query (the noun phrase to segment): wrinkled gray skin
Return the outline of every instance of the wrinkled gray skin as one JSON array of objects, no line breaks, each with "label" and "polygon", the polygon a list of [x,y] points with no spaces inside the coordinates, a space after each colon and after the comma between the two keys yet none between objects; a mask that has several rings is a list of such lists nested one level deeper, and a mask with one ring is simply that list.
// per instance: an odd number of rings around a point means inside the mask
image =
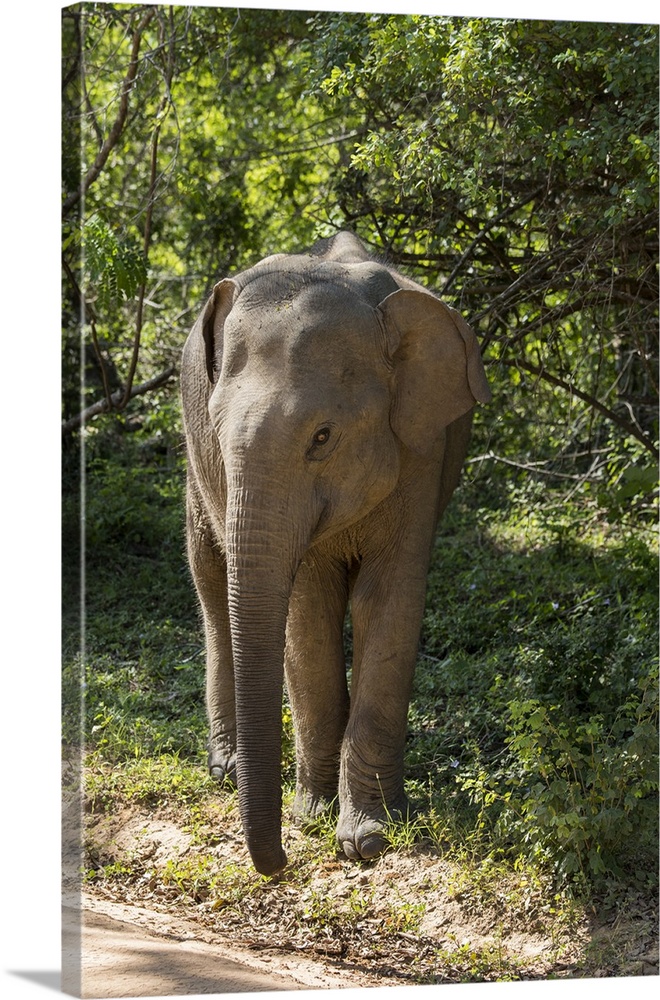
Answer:
[{"label": "wrinkled gray skin", "polygon": [[[217,285],[184,346],[182,388],[189,463],[187,510],[189,560],[204,616],[207,654],[207,704],[210,722],[209,765],[212,775],[237,782],[243,827],[255,868],[271,876],[287,864],[281,841],[281,708],[284,671],[294,717],[297,765],[296,818],[311,821],[338,798],[337,839],[349,859],[372,858],[385,848],[384,821],[405,811],[403,754],[408,703],[424,604],[426,576],[435,526],[457,483],[467,447],[474,403],[490,399],[476,338],[459,314],[407,279],[372,259],[354,235],[343,233],[301,255],[277,255]],[[355,649],[349,700],[341,630],[350,599]]]}]

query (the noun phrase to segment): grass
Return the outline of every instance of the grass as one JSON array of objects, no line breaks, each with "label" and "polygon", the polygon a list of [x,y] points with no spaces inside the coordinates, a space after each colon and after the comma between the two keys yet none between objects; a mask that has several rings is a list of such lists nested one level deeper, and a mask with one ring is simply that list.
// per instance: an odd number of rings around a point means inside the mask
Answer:
[{"label": "grass", "polygon": [[[491,912],[505,926],[556,927],[558,952],[581,914],[623,899],[653,897],[657,887],[657,561],[651,529],[608,517],[590,495],[567,497],[511,478],[498,482],[464,481],[440,528],[434,553],[406,746],[407,791],[414,811],[389,829],[391,851],[409,857],[431,852],[450,866],[444,890],[466,913]],[[139,442],[116,453],[98,444],[87,479],[86,629],[84,650],[80,650],[76,558],[65,566],[64,729],[67,744],[84,742],[87,808],[91,817],[113,816],[128,808],[174,817],[191,839],[193,854],[157,865],[140,855],[127,859],[98,846],[90,834],[87,881],[195,907],[209,919],[250,920],[270,906],[282,925],[329,948],[350,949],[367,929],[403,949],[406,935],[418,935],[426,900],[359,890],[337,901],[312,881],[319,871],[340,867],[331,820],[320,819],[313,836],[285,829],[291,866],[280,884],[257,876],[247,860],[217,854],[226,826],[238,829],[235,792],[219,790],[206,774],[203,648],[200,622],[184,555],[181,452]],[[448,940],[442,948],[429,945],[411,975],[424,982],[513,979],[523,975],[515,957],[492,944],[476,947]],[[291,714],[284,705],[284,804],[292,798],[295,771]],[[65,539],[75,554],[77,508],[73,490],[65,497]]]},{"label": "grass", "polygon": [[201,767],[181,759],[178,754],[162,753],[157,756],[140,756],[132,760],[123,760],[119,768],[104,755],[103,740],[97,748],[88,754],[86,762],[86,796],[93,811],[104,811],[119,804],[126,805],[131,803],[152,808],[174,807],[181,809],[213,796],[216,790],[215,784]]}]

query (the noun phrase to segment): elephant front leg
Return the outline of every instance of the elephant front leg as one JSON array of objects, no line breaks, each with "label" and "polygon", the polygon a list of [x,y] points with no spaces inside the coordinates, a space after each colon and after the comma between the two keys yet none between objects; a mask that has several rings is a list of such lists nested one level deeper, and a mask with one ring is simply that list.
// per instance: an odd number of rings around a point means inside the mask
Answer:
[{"label": "elephant front leg", "polygon": [[349,705],[343,644],[343,625],[346,609],[348,588],[345,565],[309,555],[299,569],[293,590],[287,627],[287,641],[285,662],[287,686],[293,714],[296,746],[296,794],[293,807],[294,818],[303,823],[312,822],[334,805],[338,790],[340,750],[348,715]]},{"label": "elephant front leg", "polygon": [[210,536],[210,532],[200,530],[199,521],[188,516],[188,550],[190,566],[203,614],[206,649],[206,704],[210,730],[208,744],[208,766],[210,775],[218,781],[228,780],[236,785],[236,719],[234,675],[227,598],[227,579],[225,558]]},{"label": "elephant front leg", "polygon": [[405,817],[408,807],[403,781],[403,762],[408,708],[424,606],[428,557],[428,544],[418,545],[418,558],[407,558],[400,552],[391,559],[363,565],[351,600],[355,650],[350,717],[342,747],[339,793],[340,805],[337,840],[350,859],[371,858],[381,853],[387,844],[386,827],[392,821]]}]

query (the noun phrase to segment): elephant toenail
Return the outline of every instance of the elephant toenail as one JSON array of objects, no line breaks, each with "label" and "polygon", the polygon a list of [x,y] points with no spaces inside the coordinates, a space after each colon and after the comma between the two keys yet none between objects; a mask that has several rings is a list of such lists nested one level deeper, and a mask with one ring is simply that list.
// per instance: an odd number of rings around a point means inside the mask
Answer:
[{"label": "elephant toenail", "polygon": [[363,859],[371,859],[382,853],[387,845],[387,841],[381,834],[373,834],[365,837],[360,842],[360,854]]},{"label": "elephant toenail", "polygon": [[349,859],[354,860],[359,860],[361,857],[360,853],[357,851],[352,841],[344,841],[342,844],[342,848],[345,854]]},{"label": "elephant toenail", "polygon": [[219,783],[235,784],[235,773],[232,769],[227,771],[223,766],[215,765],[209,768],[209,771],[211,778]]}]

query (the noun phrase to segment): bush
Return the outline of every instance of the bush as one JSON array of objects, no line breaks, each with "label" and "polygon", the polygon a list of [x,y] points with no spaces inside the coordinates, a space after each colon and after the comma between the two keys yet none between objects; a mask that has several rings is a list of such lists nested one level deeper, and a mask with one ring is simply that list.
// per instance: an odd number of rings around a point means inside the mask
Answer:
[{"label": "bush", "polygon": [[658,760],[657,737],[657,711],[658,677],[656,670],[641,681],[608,728],[602,715],[592,715],[585,721],[567,718],[558,706],[548,706],[535,699],[509,703],[507,757],[498,770],[489,774],[483,766],[476,772],[456,776],[458,782],[480,808],[482,821],[487,811],[495,815],[494,831],[527,857],[552,865],[560,878],[598,876],[617,871],[632,845],[651,847],[653,832],[657,827]]}]

